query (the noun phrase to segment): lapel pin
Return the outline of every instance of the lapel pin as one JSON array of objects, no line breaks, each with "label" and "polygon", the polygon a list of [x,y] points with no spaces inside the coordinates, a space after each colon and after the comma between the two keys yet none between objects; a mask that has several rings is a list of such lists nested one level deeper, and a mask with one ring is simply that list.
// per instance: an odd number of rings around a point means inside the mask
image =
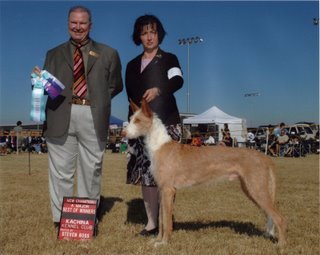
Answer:
[{"label": "lapel pin", "polygon": [[98,56],[99,58],[99,54],[97,54],[97,53],[93,51],[89,51],[89,55],[90,55],[97,58]]}]

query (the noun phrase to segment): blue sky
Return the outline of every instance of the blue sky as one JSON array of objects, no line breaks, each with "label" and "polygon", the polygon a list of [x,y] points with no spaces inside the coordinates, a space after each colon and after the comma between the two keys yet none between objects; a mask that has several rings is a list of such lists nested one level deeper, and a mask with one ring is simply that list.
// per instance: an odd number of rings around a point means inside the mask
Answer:
[{"label": "blue sky", "polygon": [[[76,1],[0,1],[1,10],[0,79],[1,113],[0,124],[14,124],[18,120],[30,124],[29,115],[31,105],[30,72],[35,65],[43,66],[46,51],[67,40],[69,36],[67,30],[67,13],[69,8],[76,4],[83,4],[91,9],[93,16],[92,38],[116,48],[120,55],[124,75],[127,62],[143,51],[134,45],[131,39],[133,24],[137,17],[146,13],[158,16],[167,31],[167,35],[160,47],[164,50],[176,54],[183,70],[185,81],[184,87],[176,93],[177,100],[180,112],[187,112],[187,46],[178,45],[178,39],[196,36],[200,36],[205,40],[201,43],[190,45],[190,111],[198,114],[215,105],[230,115],[245,118],[250,126],[256,126],[264,124],[275,124],[283,121],[289,124],[301,121],[312,121],[319,122],[319,26],[313,25],[313,18],[319,18],[319,3],[315,1],[200,1]],[[122,91],[112,102],[112,114],[126,121],[128,108],[126,92]],[[260,96],[244,97],[245,93],[259,92]]]}]

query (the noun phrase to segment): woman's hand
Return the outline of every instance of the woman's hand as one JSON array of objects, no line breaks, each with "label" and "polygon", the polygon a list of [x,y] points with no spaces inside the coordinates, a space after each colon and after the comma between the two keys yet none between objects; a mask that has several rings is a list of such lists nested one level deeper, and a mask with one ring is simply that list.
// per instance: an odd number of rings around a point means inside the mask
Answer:
[{"label": "woman's hand", "polygon": [[156,97],[160,95],[160,91],[159,88],[156,87],[146,90],[143,96],[143,97],[148,103],[155,99]]}]

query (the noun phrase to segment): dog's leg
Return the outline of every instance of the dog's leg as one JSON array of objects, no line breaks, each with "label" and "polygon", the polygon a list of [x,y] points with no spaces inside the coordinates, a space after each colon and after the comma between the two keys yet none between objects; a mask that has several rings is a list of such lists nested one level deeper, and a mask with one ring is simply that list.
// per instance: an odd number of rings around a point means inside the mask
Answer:
[{"label": "dog's leg", "polygon": [[240,178],[241,182],[241,186],[245,194],[252,200],[267,214],[268,220],[268,226],[267,230],[269,234],[275,234],[271,232],[273,228],[273,222],[276,226],[278,231],[279,238],[278,238],[280,246],[285,244],[286,223],[285,220],[275,207],[274,202],[275,186],[274,177],[272,172],[267,171],[265,172],[269,174],[262,174],[257,171],[248,176],[243,176]]},{"label": "dog's leg", "polygon": [[[161,200],[160,198],[160,203],[161,225],[159,221],[159,234],[155,246],[161,245],[167,243],[172,232],[173,222],[172,223],[173,207],[173,202],[176,191],[174,188],[160,188],[160,194]],[[160,230],[162,227],[161,232]],[[162,231],[161,235],[160,234]]]},{"label": "dog's leg", "polygon": [[271,206],[266,208],[265,210],[268,216],[267,225],[267,234],[272,235],[270,236],[275,236],[275,235],[274,222],[276,226],[278,231],[278,235],[279,245],[285,245],[286,241],[286,237],[287,224],[284,218],[276,208],[275,204],[276,182],[273,167],[269,166],[268,169],[268,174],[269,188],[269,192],[271,199]]},{"label": "dog's leg", "polygon": [[164,216],[164,192],[163,188],[159,187],[158,187],[160,199],[159,212],[159,220],[158,224],[159,230],[158,235],[154,242],[154,246],[156,247],[164,243],[162,243],[162,242],[164,227],[163,228]]},{"label": "dog's leg", "polygon": [[271,217],[269,216],[267,216],[267,225],[266,230],[267,236],[269,236],[274,237],[275,235],[275,230],[273,221]]},{"label": "dog's leg", "polygon": [[159,203],[160,203],[159,207],[158,230],[158,234],[156,240],[155,238],[155,242],[160,243],[162,239],[163,233],[163,215],[162,198],[163,194],[162,196],[162,191],[159,187],[158,189],[160,198],[159,196]]},{"label": "dog's leg", "polygon": [[173,187],[171,188],[167,188],[165,191],[165,196],[164,203],[165,203],[163,215],[164,224],[163,235],[162,241],[167,242],[168,242],[169,238],[172,233],[173,227],[173,204],[176,191]]},{"label": "dog's leg", "polygon": [[[268,223],[270,223],[270,220],[274,222],[277,228],[278,232],[278,242],[280,246],[285,245],[286,243],[286,237],[285,239],[287,225],[285,220],[282,216],[272,204],[270,205],[266,205],[268,206],[261,205],[261,208],[267,213],[268,217]],[[267,233],[273,236],[274,236],[274,233],[273,226],[270,225],[267,229],[268,232]]]}]

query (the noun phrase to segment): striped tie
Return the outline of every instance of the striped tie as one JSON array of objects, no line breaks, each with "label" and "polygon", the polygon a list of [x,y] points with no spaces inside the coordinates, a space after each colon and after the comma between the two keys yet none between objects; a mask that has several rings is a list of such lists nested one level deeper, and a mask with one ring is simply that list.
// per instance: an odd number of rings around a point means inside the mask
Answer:
[{"label": "striped tie", "polygon": [[74,92],[79,98],[83,99],[86,95],[87,90],[87,86],[85,76],[85,71],[83,59],[81,50],[80,49],[81,44],[80,46],[77,46],[75,51],[74,54],[74,84],[73,88]]}]

